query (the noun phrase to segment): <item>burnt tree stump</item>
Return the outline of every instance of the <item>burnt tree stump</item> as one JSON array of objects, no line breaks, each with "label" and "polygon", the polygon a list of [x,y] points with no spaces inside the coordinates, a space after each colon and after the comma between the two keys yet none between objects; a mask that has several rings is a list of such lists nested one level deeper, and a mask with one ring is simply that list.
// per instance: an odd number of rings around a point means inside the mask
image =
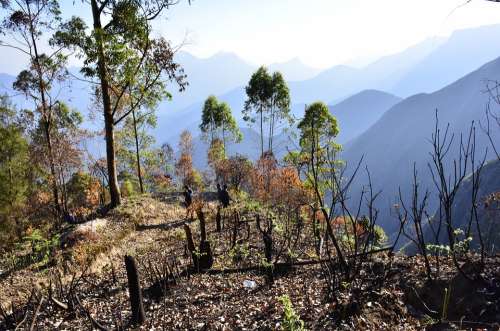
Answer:
[{"label": "burnt tree stump", "polygon": [[217,232],[221,232],[222,228],[221,225],[221,219],[220,206],[217,207],[216,220],[216,230]]},{"label": "burnt tree stump", "polygon": [[187,248],[191,255],[194,268],[197,268],[198,264],[198,257],[195,246],[191,230],[189,226],[190,225],[184,224],[184,229],[186,237],[186,244]]},{"label": "burnt tree stump", "polygon": [[274,273],[272,261],[273,249],[273,224],[272,219],[267,219],[267,228],[263,229],[261,225],[260,215],[257,215],[256,220],[256,224],[257,228],[261,234],[264,245],[264,252],[266,260],[268,264],[265,268],[268,278],[269,283],[272,284],[274,281]]},{"label": "burnt tree stump", "polygon": [[200,207],[197,211],[197,215],[200,222],[200,237],[201,242],[206,241],[206,223],[205,216],[201,208]]},{"label": "burnt tree stump", "polygon": [[200,241],[199,250],[198,265],[195,267],[199,270],[206,270],[211,268],[213,264],[213,257],[211,249],[210,243],[207,239],[206,232],[206,221],[205,216],[201,208],[197,212],[198,217],[200,222]]},{"label": "burnt tree stump", "polygon": [[206,270],[211,268],[213,264],[213,257],[211,249],[210,242],[206,240],[200,242],[200,246],[199,250],[200,254],[198,261],[198,266],[196,267],[200,270]]},{"label": "burnt tree stump", "polygon": [[125,257],[125,265],[127,274],[130,300],[132,314],[131,323],[134,325],[139,325],[145,323],[145,312],[144,310],[142,293],[140,285],[140,280],[135,259],[131,256],[127,255]]}]

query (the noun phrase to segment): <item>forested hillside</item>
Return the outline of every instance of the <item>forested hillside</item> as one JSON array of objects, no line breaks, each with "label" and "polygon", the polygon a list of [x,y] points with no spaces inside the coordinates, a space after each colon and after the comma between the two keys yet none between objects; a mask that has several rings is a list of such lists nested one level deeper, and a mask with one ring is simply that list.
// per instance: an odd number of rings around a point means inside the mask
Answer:
[{"label": "forested hillside", "polygon": [[[410,13],[397,2],[373,7],[373,2],[358,2],[264,3],[256,13],[255,4],[241,1],[215,2],[160,0],[91,0],[73,3],[54,0],[0,0],[0,73],[0,106],[0,330],[500,330],[500,48],[491,40],[500,35],[500,25],[477,24],[453,13],[468,10],[472,19],[500,10],[495,1],[457,3],[443,23],[432,10],[449,10],[444,4],[412,3]],[[442,28],[457,16],[464,20],[442,36],[421,32],[424,23],[413,19],[424,13],[427,21]],[[185,22],[198,28],[193,42],[178,31]],[[253,64],[241,55],[269,65]],[[376,26],[365,21],[377,16]],[[344,29],[332,28],[340,20]]]}]

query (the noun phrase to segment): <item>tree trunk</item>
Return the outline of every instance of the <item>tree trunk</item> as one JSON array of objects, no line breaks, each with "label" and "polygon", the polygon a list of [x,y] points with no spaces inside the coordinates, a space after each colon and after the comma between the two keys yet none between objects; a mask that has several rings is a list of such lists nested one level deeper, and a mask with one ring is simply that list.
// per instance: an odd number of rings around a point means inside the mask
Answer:
[{"label": "tree trunk", "polygon": [[213,264],[213,257],[211,249],[210,243],[207,239],[206,232],[206,223],[205,216],[201,208],[196,212],[200,222],[200,240],[199,251],[200,255],[198,259],[198,266],[195,267],[200,270],[206,270],[211,268]]},{"label": "tree trunk", "polygon": [[111,208],[118,206],[121,202],[120,190],[119,189],[116,168],[115,152],[114,139],[114,123],[113,114],[111,106],[111,101],[109,93],[109,84],[106,72],[105,56],[104,53],[102,36],[101,32],[102,28],[99,8],[96,0],[91,0],[91,4],[93,17],[93,24],[98,51],[98,69],[101,86],[105,127],[106,153],[107,157],[108,179],[111,200],[110,205]]},{"label": "tree trunk", "polygon": [[[55,209],[58,214],[61,212],[61,207],[59,201],[59,192],[56,178],[57,178],[53,153],[52,143],[50,133],[50,125],[47,121],[44,125],[44,130],[47,142],[47,149],[51,176],[52,184],[53,197],[54,201]],[[46,107],[44,96],[44,93],[42,93],[42,104],[45,104],[44,108]]]},{"label": "tree trunk", "polygon": [[142,174],[140,160],[139,147],[137,129],[137,125],[135,113],[135,109],[132,112],[134,131],[135,143],[136,151],[136,155],[137,171],[140,187],[140,191],[142,195],[144,192]]},{"label": "tree trunk", "polygon": [[50,110],[47,101],[46,93],[43,81],[43,75],[41,66],[39,60],[38,48],[35,37],[35,32],[33,24],[33,19],[31,15],[31,7],[27,2],[27,8],[30,18],[30,35],[33,46],[34,56],[33,61],[34,59],[37,74],[38,86],[41,95],[43,127],[47,145],[47,149],[49,161],[49,165],[51,174],[53,196],[55,209],[58,214],[62,211],[59,202],[59,193],[58,191],[55,167],[51,138],[50,131],[51,119],[52,121]]},{"label": "tree trunk", "polygon": [[261,158],[264,154],[264,150],[263,148],[264,144],[263,129],[263,114],[262,112],[263,110],[261,105],[260,110],[260,122],[261,144]]},{"label": "tree trunk", "polygon": [[132,314],[131,323],[134,325],[141,324],[145,322],[145,310],[144,312],[142,293],[140,285],[140,281],[136,263],[133,257],[126,255],[125,258],[125,263],[128,281],[129,293]]}]

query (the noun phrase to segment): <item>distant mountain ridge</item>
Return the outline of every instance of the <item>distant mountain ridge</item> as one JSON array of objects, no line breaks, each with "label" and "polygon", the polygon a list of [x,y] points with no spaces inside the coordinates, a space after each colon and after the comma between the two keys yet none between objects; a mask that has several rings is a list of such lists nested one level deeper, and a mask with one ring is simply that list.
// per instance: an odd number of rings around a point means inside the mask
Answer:
[{"label": "distant mountain ridge", "polygon": [[[412,173],[414,163],[419,174],[419,178],[422,189],[428,188],[434,194],[434,185],[427,166],[431,149],[429,141],[435,125],[435,113],[437,108],[441,130],[450,124],[450,134],[455,134],[455,143],[449,153],[450,158],[458,156],[458,141],[460,134],[467,135],[472,121],[476,124],[476,139],[477,157],[482,157],[488,148],[488,158],[492,157],[488,139],[479,128],[479,123],[485,123],[485,109],[490,100],[488,94],[484,92],[484,78],[497,79],[500,72],[500,57],[451,84],[431,94],[418,94],[408,98],[393,106],[373,125],[350,144],[341,155],[348,164],[356,164],[362,156],[369,169],[376,188],[384,189],[378,201],[381,207],[380,217],[385,226],[390,230],[395,230],[396,222],[390,210],[398,194],[399,186],[405,198],[410,194]],[[366,184],[366,178],[360,177],[354,183],[353,196],[359,195]],[[493,141],[500,142],[500,132],[494,132]],[[434,196],[431,200],[431,209],[436,208]],[[493,111],[498,110],[498,106],[492,104]]]},{"label": "distant mountain ridge", "polygon": [[449,84],[476,69],[481,65],[497,58],[500,54],[500,44],[492,41],[497,39],[500,34],[500,25],[489,25],[471,29],[467,29],[455,31],[446,42],[442,43],[432,52],[411,68],[389,91],[397,95],[405,97],[418,93],[431,93]]},{"label": "distant mountain ridge", "polygon": [[357,94],[346,99],[335,105],[329,107],[331,113],[336,117],[340,131],[337,137],[337,141],[342,144],[346,143],[355,138],[366,130],[378,120],[390,108],[401,101],[403,99],[388,93],[376,90],[364,90]]}]

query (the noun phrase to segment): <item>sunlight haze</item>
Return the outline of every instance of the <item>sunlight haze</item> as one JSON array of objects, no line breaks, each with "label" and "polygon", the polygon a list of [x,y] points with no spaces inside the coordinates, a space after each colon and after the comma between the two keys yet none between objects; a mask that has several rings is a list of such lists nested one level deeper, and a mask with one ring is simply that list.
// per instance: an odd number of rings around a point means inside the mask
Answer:
[{"label": "sunlight haze", "polygon": [[[241,0],[221,0],[214,2],[195,0],[189,5],[186,0],[171,8],[155,25],[156,31],[177,45],[185,43],[182,49],[198,57],[209,57],[219,52],[230,52],[255,65],[285,62],[295,58],[314,68],[322,69],[339,64],[362,66],[382,56],[401,51],[426,39],[449,35],[453,30],[500,23],[500,11],[494,9],[495,3],[478,0],[465,4],[466,0],[424,0],[420,1],[400,0],[311,0],[306,2],[298,0],[259,0],[250,2]],[[0,72],[16,74],[24,64],[23,59],[12,49],[2,49],[5,55],[0,59]],[[90,12],[82,12],[82,5],[78,2],[69,1],[62,5],[64,16],[81,15],[90,23]]]}]

